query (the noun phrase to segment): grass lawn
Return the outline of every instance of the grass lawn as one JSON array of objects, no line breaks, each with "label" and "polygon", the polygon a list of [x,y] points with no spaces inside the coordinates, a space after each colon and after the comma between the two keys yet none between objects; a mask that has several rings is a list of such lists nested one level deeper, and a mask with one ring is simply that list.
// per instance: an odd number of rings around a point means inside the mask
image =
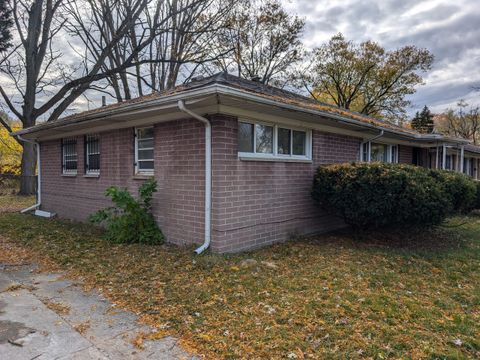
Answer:
[{"label": "grass lawn", "polygon": [[113,245],[101,239],[101,233],[91,226],[4,212],[0,217],[0,261],[34,261],[42,263],[45,269],[60,269],[96,288],[119,305],[142,315],[144,321],[157,327],[158,333],[152,336],[177,335],[187,349],[195,350],[209,359],[229,359],[376,358],[447,359],[480,358],[480,215],[450,219],[448,226],[421,235],[406,231],[386,239],[377,232],[360,241],[354,239],[347,233],[300,240],[274,246],[253,252],[227,256],[215,255],[194,256],[191,250],[167,246]]},{"label": "grass lawn", "polygon": [[5,212],[15,212],[31,206],[35,204],[35,196],[28,196],[8,195],[4,195],[0,194],[0,213]]}]

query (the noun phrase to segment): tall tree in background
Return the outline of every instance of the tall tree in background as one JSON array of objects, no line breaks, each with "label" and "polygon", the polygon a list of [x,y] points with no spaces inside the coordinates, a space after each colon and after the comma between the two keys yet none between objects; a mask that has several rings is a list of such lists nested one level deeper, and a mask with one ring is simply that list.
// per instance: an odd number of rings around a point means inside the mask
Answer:
[{"label": "tall tree in background", "polygon": [[421,133],[432,133],[434,129],[434,123],[433,119],[434,117],[430,110],[427,106],[424,106],[424,107],[421,112],[417,112],[411,122],[411,124],[412,128],[420,132]]},{"label": "tall tree in background", "polygon": [[[112,66],[106,68],[104,64],[118,45],[128,43],[134,29],[143,26],[145,10],[154,4],[155,0],[129,0],[128,14],[113,22],[109,21],[108,15],[101,30],[109,34],[98,38],[101,43],[97,48],[98,52],[95,57],[88,56],[88,52],[84,49],[73,46],[80,58],[74,66],[68,66],[60,61],[67,40],[76,40],[68,36],[67,30],[74,28],[80,29],[84,24],[91,25],[88,21],[80,21],[97,16],[107,15],[108,9],[115,9],[121,1],[117,0],[16,0],[11,3],[14,22],[13,50],[5,54],[0,60],[2,74],[8,78],[9,82],[0,84],[0,93],[4,107],[21,122],[24,129],[33,126],[42,118],[48,121],[55,120],[76,100],[100,81],[104,81],[114,74],[119,74],[138,65],[155,61],[170,61],[163,59],[139,59],[140,52],[147,47],[156,35],[155,31],[163,31],[163,26],[169,19],[159,19],[150,32],[141,32],[135,40],[137,45],[127,55]],[[31,143],[21,142],[23,149],[21,169],[22,174],[20,190],[22,194],[33,194],[35,187],[35,148]],[[8,131],[12,131],[11,126],[0,117],[0,122]],[[186,8],[179,7],[177,13],[184,12]],[[89,33],[89,28],[85,27],[83,34]],[[90,36],[97,36],[92,30]]]},{"label": "tall tree in background", "polygon": [[[113,46],[102,65],[102,71],[110,74],[104,83],[94,85],[96,90],[106,92],[119,101],[126,100],[149,93],[174,87],[183,67],[187,79],[194,71],[196,66],[213,60],[205,50],[213,41],[213,37],[222,19],[231,8],[231,0],[224,1],[216,0],[154,0],[146,7],[137,25],[129,29],[127,36]],[[83,13],[74,2],[70,6],[71,21],[66,24],[69,32],[80,40],[86,52],[84,59],[90,61],[99,59],[105,45],[114,37],[118,24],[131,17],[135,0],[102,1],[98,7],[94,2],[87,13]],[[120,71],[112,71],[125,63],[129,59],[134,59],[135,66],[125,67]]]},{"label": "tall tree in background", "polygon": [[[20,165],[22,153],[22,149],[19,143],[9,135],[9,133],[5,127],[0,126],[0,174],[11,174],[20,175]],[[15,122],[8,118],[8,115],[0,111],[0,116],[13,130],[17,130],[21,128],[20,122]]]},{"label": "tall tree in background", "polygon": [[303,58],[303,49],[300,39],[305,24],[304,20],[287,13],[279,0],[242,0],[237,2],[230,15],[225,19],[223,28],[219,33],[216,42],[212,43],[211,51],[219,53],[227,53],[227,56],[222,56],[219,60],[214,62],[214,67],[210,68],[210,72],[219,71],[230,72],[247,79],[258,78],[260,82],[267,84],[275,82],[276,85],[281,85],[282,80],[286,79],[288,71],[292,66]]},{"label": "tall tree in background", "polygon": [[11,41],[12,37],[11,32],[11,28],[13,24],[12,16],[11,15],[11,11],[8,5],[8,0],[0,0],[0,52],[6,51],[11,45]]},{"label": "tall tree in background", "polygon": [[480,144],[480,107],[469,107],[469,104],[462,100],[457,105],[457,109],[448,109],[443,113],[436,116],[434,120],[436,129],[441,133],[451,136],[464,138],[472,141],[475,145]]},{"label": "tall tree in background", "polygon": [[424,83],[420,73],[428,71],[431,67],[433,60],[433,56],[427,49],[420,49],[414,46],[407,46],[391,51],[387,51],[376,42],[368,41],[358,44],[346,40],[342,34],[337,34],[326,44],[314,50],[312,63],[303,76],[303,84],[315,99],[367,115],[377,117],[384,117],[393,121],[404,118],[406,114],[406,109],[410,104],[406,97],[416,92],[416,86]]}]

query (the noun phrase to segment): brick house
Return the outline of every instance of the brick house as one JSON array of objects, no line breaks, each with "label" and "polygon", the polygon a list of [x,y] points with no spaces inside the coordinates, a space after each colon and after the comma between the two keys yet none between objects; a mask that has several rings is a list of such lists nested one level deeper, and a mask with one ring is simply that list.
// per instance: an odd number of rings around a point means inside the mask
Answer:
[{"label": "brick house", "polygon": [[39,203],[31,208],[55,213],[62,217],[82,221],[95,210],[111,205],[104,195],[105,188],[113,185],[125,187],[134,193],[144,180],[153,177],[158,181],[158,190],[154,199],[154,214],[168,241],[179,245],[203,244],[198,253],[210,246],[214,252],[231,252],[249,249],[285,240],[297,235],[324,232],[343,227],[343,222],[315,208],[310,193],[314,171],[320,165],[353,161],[377,161],[411,163],[421,166],[456,170],[480,179],[480,149],[461,139],[448,138],[437,134],[420,134],[415,131],[326,105],[296,94],[222,73],[208,78],[201,78],[166,92],[154,94],[70,116],[17,132],[12,135],[38,143],[40,164],[39,179]]}]

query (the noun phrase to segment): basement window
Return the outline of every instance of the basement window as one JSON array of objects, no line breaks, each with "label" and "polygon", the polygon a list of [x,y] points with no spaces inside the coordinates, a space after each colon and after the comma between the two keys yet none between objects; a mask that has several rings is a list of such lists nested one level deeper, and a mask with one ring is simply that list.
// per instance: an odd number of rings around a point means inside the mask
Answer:
[{"label": "basement window", "polygon": [[85,138],[85,170],[86,174],[96,175],[100,173],[100,140],[98,135],[87,135]]},{"label": "basement window", "polygon": [[62,170],[63,174],[77,174],[77,150],[76,146],[77,142],[76,138],[63,138],[62,141]]},{"label": "basement window", "polygon": [[136,174],[147,175],[153,175],[154,171],[154,127],[146,127],[144,128],[136,128],[135,133],[135,170]]},{"label": "basement window", "polygon": [[245,121],[239,121],[238,134],[238,150],[239,158],[245,160],[276,160],[283,161],[311,161],[311,130],[301,129],[282,125]]}]

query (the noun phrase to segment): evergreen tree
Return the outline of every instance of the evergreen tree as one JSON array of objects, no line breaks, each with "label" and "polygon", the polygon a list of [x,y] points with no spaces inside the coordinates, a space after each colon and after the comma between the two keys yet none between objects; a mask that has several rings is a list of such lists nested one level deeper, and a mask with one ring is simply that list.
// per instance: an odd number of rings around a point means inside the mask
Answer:
[{"label": "evergreen tree", "polygon": [[8,6],[8,0],[0,0],[0,52],[4,51],[11,46],[10,41],[12,37],[10,31],[11,26],[13,24],[11,15],[11,11]]},{"label": "evergreen tree", "polygon": [[411,122],[411,127],[416,130],[419,131],[420,127],[421,129],[421,124],[420,113],[417,111]]},{"label": "evergreen tree", "polygon": [[434,126],[433,115],[430,110],[427,106],[424,106],[424,107],[421,112],[417,112],[411,122],[411,124],[412,128],[422,133],[432,133],[434,129]]}]

